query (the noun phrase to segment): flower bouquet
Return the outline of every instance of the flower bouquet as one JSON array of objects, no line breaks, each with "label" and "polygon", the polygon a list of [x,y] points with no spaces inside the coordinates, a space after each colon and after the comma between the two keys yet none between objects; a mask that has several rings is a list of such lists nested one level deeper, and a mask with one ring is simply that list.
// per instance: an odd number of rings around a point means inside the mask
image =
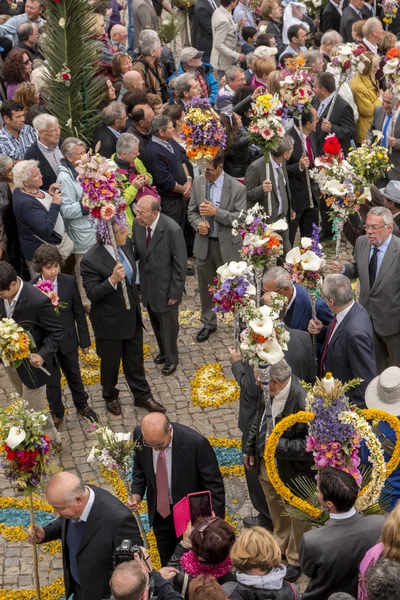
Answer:
[{"label": "flower bouquet", "polygon": [[366,50],[363,46],[358,46],[352,43],[348,43],[344,44],[340,44],[332,58],[331,63],[334,69],[339,75],[339,80],[329,107],[326,119],[329,121],[342,85],[356,72],[363,72],[366,64],[369,60],[363,56]]},{"label": "flower bouquet", "polygon": [[381,4],[384,15],[383,21],[385,24],[385,30],[388,31],[388,27],[393,21],[396,16],[397,12],[397,0],[382,0]]},{"label": "flower bouquet", "polygon": [[[385,57],[385,63],[382,70],[385,77],[386,86],[392,93],[392,110],[391,133],[391,137],[393,137],[398,114],[396,110],[399,98],[400,90],[400,49],[392,48],[387,53]],[[392,149],[390,147],[389,154],[392,154]]]},{"label": "flower bouquet", "polygon": [[[131,488],[131,483],[130,479],[132,471],[133,452],[141,447],[132,439],[131,433],[115,433],[106,426],[102,426],[97,423],[90,423],[89,433],[96,435],[96,440],[86,461],[90,463],[97,461],[102,467],[108,471],[115,471],[123,482],[129,495]],[[145,544],[147,539],[145,534],[143,525],[139,514],[135,513],[136,518],[142,538]]]},{"label": "flower bouquet", "polygon": [[[24,364],[31,377],[32,381],[35,379],[28,360],[36,350],[36,344],[35,340],[30,332],[26,331],[11,318],[4,318],[0,320],[0,357],[5,367],[11,367],[15,369]],[[40,369],[48,375],[51,374],[41,365]]]},{"label": "flower bouquet", "polygon": [[[271,150],[278,148],[285,134],[285,129],[282,123],[281,117],[282,113],[282,105],[278,97],[270,94],[264,94],[257,97],[252,107],[251,121],[249,127],[249,131],[253,142],[258,145],[263,152],[266,166],[266,179],[270,180],[270,154]],[[271,193],[269,192],[267,196],[268,215],[272,215]]]},{"label": "flower bouquet", "polygon": [[[96,154],[87,153],[81,158],[76,169],[79,174],[78,179],[83,191],[82,206],[89,210],[90,218],[94,221],[97,231],[104,243],[112,245],[117,265],[120,261],[117,250],[112,224],[117,223],[123,230],[127,229],[125,210],[127,205],[122,196],[118,184],[117,165],[111,160]],[[129,311],[130,307],[125,279],[121,283],[126,307]]]},{"label": "flower bouquet", "polygon": [[388,149],[377,144],[383,136],[381,131],[374,131],[376,138],[374,142],[370,145],[365,143],[355,149],[351,147],[347,158],[348,162],[353,168],[355,173],[369,186],[373,185],[377,180],[386,176],[388,171],[392,168],[389,159]]},{"label": "flower bouquet", "polygon": [[60,316],[60,309],[64,309],[68,307],[68,304],[64,302],[60,302],[58,295],[55,291],[54,287],[54,283],[49,280],[43,280],[41,279],[33,286],[47,296],[50,300],[57,315]]}]

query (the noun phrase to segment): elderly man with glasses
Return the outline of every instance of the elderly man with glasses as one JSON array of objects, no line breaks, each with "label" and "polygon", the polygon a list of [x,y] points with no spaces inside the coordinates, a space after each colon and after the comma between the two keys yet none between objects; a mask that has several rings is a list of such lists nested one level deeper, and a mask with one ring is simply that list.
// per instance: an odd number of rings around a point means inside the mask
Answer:
[{"label": "elderly man with glasses", "polygon": [[39,166],[43,179],[43,184],[42,189],[46,191],[57,181],[58,171],[64,157],[60,147],[61,143],[60,136],[61,132],[59,123],[56,117],[49,114],[43,113],[35,117],[32,123],[38,137],[38,140],[32,144],[25,154],[25,160],[38,160]]}]

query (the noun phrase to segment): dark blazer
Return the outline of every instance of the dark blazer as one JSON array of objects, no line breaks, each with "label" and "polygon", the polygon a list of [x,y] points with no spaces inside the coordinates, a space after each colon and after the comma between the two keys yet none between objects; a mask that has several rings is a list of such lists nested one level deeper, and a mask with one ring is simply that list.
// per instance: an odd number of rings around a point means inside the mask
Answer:
[{"label": "dark blazer", "polygon": [[176,183],[184,185],[187,180],[182,164],[181,151],[179,144],[171,138],[170,142],[175,153],[171,153],[168,149],[156,142],[149,140],[143,159],[143,161],[147,169],[153,176],[153,182],[156,187],[162,201],[182,199],[182,194],[173,191],[175,187]]},{"label": "dark blazer", "polygon": [[339,11],[332,3],[333,2],[328,2],[325,6],[322,11],[321,16],[320,30],[324,33],[329,30],[334,30],[338,32],[340,27],[341,15]]},{"label": "dark blazer", "polygon": [[207,0],[197,0],[194,6],[194,12],[191,21],[191,38],[193,46],[198,50],[204,52],[202,60],[209,63],[210,59],[213,41],[211,19],[214,10],[209,1]]},{"label": "dark blazer", "polygon": [[[38,354],[44,359],[44,366],[50,373],[55,365],[55,356],[64,333],[62,325],[54,310],[49,298],[26,282],[25,281],[13,313],[12,318],[27,331],[31,333],[36,343],[37,348],[32,352]],[[35,389],[44,386],[48,382],[49,378],[42,370],[32,367],[27,360],[27,364],[23,363],[16,371],[25,386],[30,389]],[[7,317],[4,302],[0,298],[0,319]]]},{"label": "dark blazer", "polygon": [[[82,594],[85,600],[98,600],[110,597],[109,579],[113,569],[113,552],[125,538],[136,544],[143,545],[135,518],[129,509],[117,498],[108,492],[94,485],[89,485],[96,495],[83,531],[82,537],[77,555],[77,564],[81,580]],[[43,543],[61,539],[64,579],[66,598],[70,597],[74,590],[74,583],[69,570],[69,564],[68,547],[66,543],[66,536],[69,519],[60,517],[44,527],[45,535]]]},{"label": "dark blazer", "polygon": [[52,203],[48,211],[35,197],[25,193],[20,189],[16,188],[13,193],[13,206],[14,214],[17,224],[21,250],[24,257],[27,261],[32,261],[36,249],[42,245],[43,241],[52,244],[59,244],[62,238],[53,230],[60,210],[60,205]]},{"label": "dark blazer", "polygon": [[341,18],[340,25],[340,34],[343,38],[343,42],[348,43],[353,42],[352,35],[352,27],[353,23],[366,17],[359,17],[355,10],[351,6],[347,6],[343,11]]},{"label": "dark blazer", "polygon": [[277,57],[281,56],[284,52],[287,46],[288,45],[284,44],[282,39],[283,33],[283,23],[279,23],[270,19],[267,23],[266,33],[269,33],[274,35],[277,45],[277,50],[278,50],[276,55]]},{"label": "dark blazer", "polygon": [[[244,183],[246,188],[247,206],[251,207],[258,202],[268,213],[267,194],[262,190],[262,185],[266,178],[266,170],[264,157],[260,157],[249,166],[246,172]],[[279,205],[272,165],[270,165],[270,178],[272,185],[271,199],[272,203],[272,215],[270,215],[272,220],[277,220],[278,216]],[[288,174],[285,163],[283,166],[283,170],[286,183],[286,189],[290,206],[284,207],[284,216],[290,221],[290,213],[291,197]]]},{"label": "dark blazer", "polygon": [[[387,176],[389,180],[400,180],[400,121],[398,118],[395,123],[394,136],[396,139],[396,146],[392,149],[392,153],[390,156],[390,162],[393,166],[393,168],[389,170]],[[375,138],[372,133],[374,130],[383,131],[383,126],[385,119],[386,113],[383,107],[379,106],[374,109],[374,114],[372,123],[367,134],[367,139],[373,142]],[[391,122],[388,129],[388,138],[391,134]]]},{"label": "dark blazer", "polygon": [[[174,505],[188,494],[207,490],[211,492],[213,510],[218,517],[225,518],[225,495],[224,486],[215,453],[207,439],[197,432],[182,424],[172,423],[173,429],[172,454],[172,500]],[[134,437],[143,448],[135,452],[133,472],[132,494],[139,494],[142,499],[147,489],[148,512],[150,524],[153,524],[156,510],[156,486],[152,452],[152,448],[144,446],[140,426],[134,429]]]},{"label": "dark blazer", "polygon": [[302,596],[302,600],[327,600],[330,595],[336,592],[345,592],[357,598],[359,566],[366,552],[378,542],[386,518],[382,515],[365,515],[357,513],[349,518],[339,520],[330,518],[324,526],[311,529],[304,534],[300,547],[299,556],[300,566],[303,573],[310,578],[306,589]]},{"label": "dark blazer", "polygon": [[[294,212],[300,212],[308,208],[310,204],[308,192],[306,174],[305,170],[301,171],[299,166],[299,162],[304,152],[300,137],[295,127],[292,127],[287,133],[294,138],[294,147],[290,158],[286,165],[289,183],[291,199],[291,207]],[[319,187],[311,177],[310,178],[314,206],[319,206]],[[317,142],[315,132],[312,132],[309,136],[314,159],[318,156],[317,151]]]},{"label": "dark blazer", "polygon": [[[64,329],[64,335],[60,341],[59,350],[62,354],[68,354],[78,349],[78,347],[85,348],[90,347],[90,337],[85,314],[77,285],[76,281],[74,277],[66,274],[59,273],[57,277],[57,285],[59,300],[66,303],[67,307],[59,310],[59,318]],[[32,286],[40,280],[39,276],[31,281]]]},{"label": "dark blazer", "polygon": [[149,142],[150,138],[150,134],[143,134],[142,132],[138,131],[133,122],[128,129],[125,131],[134,135],[138,138],[139,142],[139,157],[142,161],[143,162],[145,151]]},{"label": "dark blazer", "polygon": [[187,254],[185,241],[182,229],[173,219],[159,212],[159,220],[151,239],[149,246],[146,245],[146,227],[140,226],[135,218],[133,225],[132,234],[132,241],[136,257],[139,261],[140,279],[142,302],[145,307],[149,305],[155,313],[162,313],[173,309],[177,305],[168,306],[168,299],[174,299],[181,303],[185,282],[187,266]]},{"label": "dark blazer", "polygon": [[[40,149],[36,140],[32,145],[27,151],[25,155],[24,160],[35,160],[39,162],[39,167],[41,174],[43,178],[43,182],[42,189],[47,191],[53,183],[56,183],[58,173],[54,172],[53,168],[51,166]],[[60,139],[59,144],[59,148],[61,145],[63,140]]]},{"label": "dark blazer", "polygon": [[[127,311],[120,282],[116,290],[109,281],[116,263],[115,260],[102,244],[96,243],[85,255],[81,263],[81,273],[86,294],[91,302],[90,318],[96,339],[120,340],[133,338],[136,328],[136,318],[141,319],[140,312],[140,302],[135,283],[131,288],[126,278],[128,294],[131,310]],[[134,252],[129,238],[122,248],[128,259],[134,271],[133,282],[136,275]]]},{"label": "dark blazer", "polygon": [[94,151],[99,141],[100,143],[100,147],[98,151],[103,157],[110,158],[115,153],[116,149],[116,145],[118,138],[103,122],[97,126],[93,134],[93,142],[92,147]]},{"label": "dark blazer", "polygon": [[[360,384],[346,393],[350,401],[365,409],[364,397],[366,388],[372,379],[377,376],[374,349],[373,332],[370,318],[366,310],[359,304],[355,302],[332,336],[326,351],[322,373],[331,372],[333,376],[343,382],[359,377],[363,380]],[[328,330],[326,326],[318,337],[318,341],[324,342]]]},{"label": "dark blazer", "polygon": [[[300,475],[312,475],[311,468],[313,462],[312,453],[306,451],[306,437],[308,432],[308,428],[307,424],[301,423],[297,423],[286,430],[278,442],[276,453],[277,465],[280,477],[284,483],[289,483],[290,480]],[[275,419],[275,424],[279,423],[282,419],[305,409],[305,400],[307,392],[302,386],[296,377],[292,375],[291,382],[290,391],[283,410]],[[255,468],[258,469],[260,458],[257,451],[259,444],[259,431],[263,414],[265,409],[265,405],[261,396],[256,415],[255,415],[245,447],[244,453],[255,457]]]},{"label": "dark blazer", "polygon": [[[356,131],[353,108],[338,94],[334,108],[330,117],[331,127],[330,133],[324,133],[321,129],[322,119],[327,117],[329,109],[329,104],[320,117],[316,128],[317,144],[318,157],[323,154],[323,146],[326,136],[334,133],[338,138],[341,144],[344,154],[347,155],[351,140],[354,140],[356,135]],[[317,98],[314,98],[313,103],[314,106],[317,110],[320,102]]]},{"label": "dark blazer", "polygon": [[[294,284],[296,291],[296,297],[293,306],[293,311],[289,311],[284,319],[285,324],[292,329],[299,329],[304,331],[308,331],[309,322],[312,318],[312,312],[311,303],[307,291],[298,284]],[[329,325],[333,317],[332,313],[325,301],[321,298],[317,298],[316,305],[316,310],[317,318],[326,325]]]}]

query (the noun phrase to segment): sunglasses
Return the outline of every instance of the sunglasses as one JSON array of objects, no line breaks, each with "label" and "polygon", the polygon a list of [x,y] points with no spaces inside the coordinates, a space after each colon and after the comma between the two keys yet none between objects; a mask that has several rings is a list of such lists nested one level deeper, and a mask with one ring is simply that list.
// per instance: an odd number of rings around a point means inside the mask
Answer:
[{"label": "sunglasses", "polygon": [[195,527],[194,531],[196,531],[201,534],[200,535],[201,539],[203,539],[204,533],[209,526],[213,523],[221,519],[218,517],[212,517],[205,523],[200,524],[199,526]]},{"label": "sunglasses", "polygon": [[25,65],[27,65],[31,62],[28,58],[26,61],[23,61],[24,66]]}]

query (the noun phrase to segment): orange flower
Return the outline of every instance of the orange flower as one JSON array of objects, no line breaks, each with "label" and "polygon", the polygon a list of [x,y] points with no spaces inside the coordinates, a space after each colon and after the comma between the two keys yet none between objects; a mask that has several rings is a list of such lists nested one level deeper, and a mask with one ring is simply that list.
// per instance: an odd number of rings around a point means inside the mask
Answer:
[{"label": "orange flower", "polygon": [[275,237],[270,237],[270,238],[267,244],[267,248],[270,249],[271,249],[280,245],[280,240],[279,240]]},{"label": "orange flower", "polygon": [[252,332],[252,338],[255,343],[262,344],[266,342],[268,340],[265,337],[255,333],[256,332]]},{"label": "orange flower", "polygon": [[386,57],[390,59],[395,58],[400,58],[400,49],[396,48],[392,48],[387,52]]}]

